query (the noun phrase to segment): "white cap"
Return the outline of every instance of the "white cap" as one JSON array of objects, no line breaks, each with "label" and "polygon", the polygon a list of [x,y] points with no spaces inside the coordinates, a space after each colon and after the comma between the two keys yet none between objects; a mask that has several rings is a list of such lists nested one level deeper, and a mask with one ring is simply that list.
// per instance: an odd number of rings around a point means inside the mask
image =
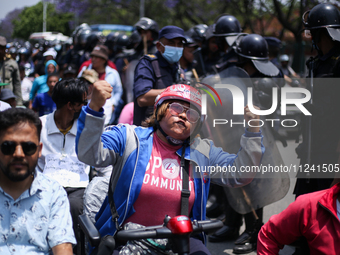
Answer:
[{"label": "white cap", "polygon": [[54,48],[50,48],[43,54],[44,58],[46,56],[52,56],[54,60],[56,58],[57,54],[56,50]]}]

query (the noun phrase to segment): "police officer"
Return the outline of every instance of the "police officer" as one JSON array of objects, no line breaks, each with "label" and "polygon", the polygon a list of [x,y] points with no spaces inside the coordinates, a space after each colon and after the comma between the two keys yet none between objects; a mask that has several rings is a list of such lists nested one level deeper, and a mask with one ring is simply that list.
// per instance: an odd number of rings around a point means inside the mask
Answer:
[{"label": "police officer", "polygon": [[202,45],[205,39],[205,35],[208,28],[209,27],[205,24],[198,24],[191,28],[185,33],[188,37],[192,38],[199,47],[202,47]]},{"label": "police officer", "polygon": [[[329,84],[328,79],[313,79],[314,82],[313,87],[308,84],[309,88],[312,93],[312,104],[309,109],[312,115],[309,120],[305,116],[302,129],[303,131],[303,141],[296,150],[301,160],[300,165],[316,166],[325,164],[326,166],[337,164],[339,155],[337,149],[340,138],[339,132],[340,122],[338,118],[334,118],[333,113],[339,112],[340,108],[338,97],[340,93],[340,87],[338,83]],[[340,11],[334,6],[330,4],[320,4],[303,14],[303,20],[306,35],[310,35],[312,40],[313,47],[317,50],[318,55],[307,60],[307,66],[309,70],[309,77],[320,78],[339,77],[340,71],[340,67],[339,63],[340,59]],[[309,177],[303,173],[299,173],[294,192],[295,196],[323,189],[329,188],[332,181],[332,175],[324,176],[315,176],[311,172]]]},{"label": "police officer", "polygon": [[[271,87],[276,86],[275,82],[268,82],[266,78],[279,75],[279,69],[269,60],[268,51],[268,46],[266,41],[262,36],[255,34],[249,34],[238,38],[235,48],[235,55],[236,53],[238,58],[236,65],[242,68],[252,78],[257,78],[254,85],[256,93],[259,97],[261,106],[268,107],[268,102],[271,103],[271,97],[267,92],[271,93]],[[255,211],[258,218],[256,221],[253,212],[242,215],[236,212],[226,201],[225,209],[226,215],[225,226],[213,235],[209,237],[209,240],[213,242],[223,241],[231,238],[235,238],[237,235],[242,222],[242,216],[245,220],[246,229],[235,241],[234,253],[239,254],[249,253],[256,250],[257,236],[262,225],[263,217],[263,208],[260,208]]]},{"label": "police officer", "polygon": [[214,33],[214,25],[210,25],[206,31],[205,38],[204,42],[202,46],[202,53],[204,69],[200,74],[200,76],[202,75],[215,74],[217,70],[216,69],[215,65],[216,65],[223,55],[224,54],[220,51],[216,41],[216,37]]},{"label": "police officer", "polygon": [[182,57],[180,59],[179,63],[185,74],[185,78],[190,81],[193,77],[194,78],[192,70],[194,66],[195,59],[194,55],[194,51],[199,47],[195,41],[190,37],[186,35],[185,34],[186,41],[184,44]]},{"label": "police officer", "polygon": [[66,54],[63,65],[65,69],[68,64],[73,64],[77,66],[79,68],[81,64],[80,60],[84,52],[83,48],[82,48],[86,42],[86,40],[82,40],[83,46],[79,40],[81,38],[79,37],[84,38],[91,33],[91,29],[89,25],[85,23],[84,23],[80,25],[73,31],[72,35],[73,41],[73,45],[74,47],[69,50]]},{"label": "police officer", "polygon": [[217,71],[221,71],[228,67],[228,63],[237,61],[237,56],[234,51],[232,47],[236,41],[237,37],[242,33],[242,29],[240,23],[234,16],[230,15],[222,15],[215,23],[213,29],[213,33],[216,38],[216,43],[219,49],[223,55],[216,66]]},{"label": "police officer", "polygon": [[21,84],[19,68],[17,63],[15,60],[11,59],[5,57],[6,44],[7,44],[6,38],[2,36],[0,36],[0,73],[1,83],[8,83],[8,85],[1,87],[3,88],[7,88],[13,91],[13,92],[16,97],[16,101],[18,106],[22,106],[22,101]]},{"label": "police officer", "polygon": [[142,40],[136,49],[136,52],[138,52],[140,57],[144,55],[146,50],[148,54],[152,54],[156,53],[157,50],[156,45],[156,41],[158,37],[159,29],[157,22],[151,19],[146,17],[142,17],[134,26],[136,29],[140,34],[142,38]]},{"label": "police officer", "polygon": [[155,98],[167,87],[173,84],[180,82],[180,79],[182,72],[178,64],[183,52],[183,44],[185,41],[184,32],[181,28],[174,26],[164,26],[159,33],[159,40],[156,45],[158,51],[153,55],[145,55],[139,62],[135,69],[134,84],[134,118],[133,125],[141,125],[142,121],[143,121],[152,114]]}]

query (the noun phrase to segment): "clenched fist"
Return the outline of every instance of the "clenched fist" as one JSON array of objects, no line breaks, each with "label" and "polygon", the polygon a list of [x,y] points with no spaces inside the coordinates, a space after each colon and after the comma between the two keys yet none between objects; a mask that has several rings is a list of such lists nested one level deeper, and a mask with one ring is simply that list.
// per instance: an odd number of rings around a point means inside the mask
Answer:
[{"label": "clenched fist", "polygon": [[93,86],[92,94],[90,104],[89,102],[89,106],[92,110],[96,111],[99,111],[104,105],[107,99],[111,98],[112,87],[111,86],[108,82],[104,80],[101,80],[94,83]]},{"label": "clenched fist", "polygon": [[[259,129],[260,124],[258,120],[261,118],[259,116],[255,114],[250,111],[248,106],[247,104],[244,108],[244,117],[247,124],[248,124],[248,121],[253,120],[255,120],[250,122],[250,125],[248,125],[248,131],[253,132],[259,132],[260,128]],[[256,106],[254,106],[254,108],[259,110],[260,108]]]}]

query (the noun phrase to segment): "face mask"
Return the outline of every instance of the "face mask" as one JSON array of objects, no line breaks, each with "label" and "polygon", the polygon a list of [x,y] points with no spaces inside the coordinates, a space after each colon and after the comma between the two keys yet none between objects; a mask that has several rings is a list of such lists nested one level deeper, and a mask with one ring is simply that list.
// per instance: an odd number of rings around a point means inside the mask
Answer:
[{"label": "face mask", "polygon": [[160,43],[165,49],[164,53],[161,53],[163,57],[167,60],[169,64],[171,64],[175,63],[179,61],[181,57],[183,52],[183,48],[175,47],[166,45],[165,47],[160,41]]}]

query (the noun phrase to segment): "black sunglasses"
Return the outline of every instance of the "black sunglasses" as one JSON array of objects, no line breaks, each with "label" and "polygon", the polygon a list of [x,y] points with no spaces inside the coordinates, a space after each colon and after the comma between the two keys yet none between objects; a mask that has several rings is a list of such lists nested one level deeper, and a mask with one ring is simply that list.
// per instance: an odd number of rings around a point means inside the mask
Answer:
[{"label": "black sunglasses", "polygon": [[[13,155],[15,151],[18,144],[19,143],[17,143],[13,141],[4,141],[1,145],[1,150],[4,155]],[[32,142],[21,142],[20,144],[24,153],[26,156],[30,156],[34,154],[39,146]]]}]

